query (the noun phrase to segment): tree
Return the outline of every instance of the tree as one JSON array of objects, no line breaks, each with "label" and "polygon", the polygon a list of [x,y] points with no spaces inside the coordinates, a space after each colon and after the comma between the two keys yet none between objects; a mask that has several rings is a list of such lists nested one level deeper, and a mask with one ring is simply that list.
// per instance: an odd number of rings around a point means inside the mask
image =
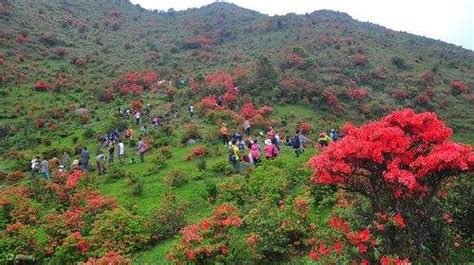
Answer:
[{"label": "tree", "polygon": [[[339,141],[332,143],[321,154],[311,158],[307,165],[314,170],[313,183],[334,185],[367,198],[369,202],[368,216],[369,220],[380,221],[379,216],[389,216],[403,231],[384,233],[384,246],[389,253],[407,255],[412,261],[431,250],[430,256],[437,258],[443,257],[441,249],[446,248],[450,234],[441,220],[442,207],[436,197],[445,181],[474,171],[474,153],[472,147],[451,141],[452,131],[433,113],[428,112],[417,114],[412,109],[405,109],[392,113],[381,120],[363,125],[359,128],[347,123],[343,129],[345,136]],[[438,240],[446,240],[443,244]]]},{"label": "tree", "polygon": [[277,74],[273,66],[267,56],[261,55],[258,59],[256,63],[256,82],[257,86],[261,88],[270,89],[274,87],[278,84],[277,75]]}]

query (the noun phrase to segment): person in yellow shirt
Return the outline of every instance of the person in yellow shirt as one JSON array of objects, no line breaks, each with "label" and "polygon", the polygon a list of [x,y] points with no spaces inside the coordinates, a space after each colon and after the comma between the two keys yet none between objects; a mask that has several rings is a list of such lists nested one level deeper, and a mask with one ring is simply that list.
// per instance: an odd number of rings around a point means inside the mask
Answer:
[{"label": "person in yellow shirt", "polygon": [[329,144],[332,140],[326,133],[322,132],[322,134],[321,132],[319,136],[318,143],[319,143],[321,147],[325,147],[329,145]]},{"label": "person in yellow shirt", "polygon": [[235,138],[230,144],[229,151],[229,161],[233,166],[235,171],[240,172],[241,172],[241,161],[240,161],[242,157],[241,156],[240,151],[236,143],[236,142]]}]

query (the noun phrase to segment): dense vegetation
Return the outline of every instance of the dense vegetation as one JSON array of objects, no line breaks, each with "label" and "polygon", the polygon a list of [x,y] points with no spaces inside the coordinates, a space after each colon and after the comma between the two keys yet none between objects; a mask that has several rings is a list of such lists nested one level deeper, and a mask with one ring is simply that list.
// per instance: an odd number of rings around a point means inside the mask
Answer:
[{"label": "dense vegetation", "polygon": [[[147,262],[246,263],[300,262],[341,263],[399,263],[472,262],[472,177],[474,158],[471,146],[454,142],[451,138],[473,144],[474,116],[470,110],[474,97],[474,53],[456,46],[354,20],[347,14],[326,10],[300,15],[268,16],[227,3],[216,3],[197,9],[182,11],[149,11],[123,0],[94,1],[90,0],[18,1],[0,0],[0,156],[0,263],[28,262],[55,263],[88,262],[93,263]],[[253,138],[273,124],[283,139],[298,128],[312,141],[319,133],[336,127],[347,135],[321,152],[309,144],[304,154],[297,158],[289,147],[283,147],[279,159],[264,162],[257,168],[247,167],[238,175],[227,161],[227,150],[218,138],[220,124],[225,121],[231,130],[240,130],[245,119],[252,119]],[[128,128],[139,131],[133,120],[119,117],[116,108],[144,111],[149,103],[151,111],[142,122],[159,115],[164,121],[161,127],[143,135],[149,148],[144,163],[127,163],[135,154],[137,139],[126,139],[127,164],[107,163],[105,176],[98,176],[94,165],[88,174],[80,171],[59,172],[60,157],[65,152],[75,159],[86,145],[94,159],[101,149],[100,138],[112,130],[123,132]],[[51,181],[30,177],[29,162],[36,154],[50,159]],[[187,112],[188,105],[196,106],[196,115],[190,119]],[[223,106],[217,105],[217,95],[223,95]],[[342,125],[347,121],[364,126]]]}]

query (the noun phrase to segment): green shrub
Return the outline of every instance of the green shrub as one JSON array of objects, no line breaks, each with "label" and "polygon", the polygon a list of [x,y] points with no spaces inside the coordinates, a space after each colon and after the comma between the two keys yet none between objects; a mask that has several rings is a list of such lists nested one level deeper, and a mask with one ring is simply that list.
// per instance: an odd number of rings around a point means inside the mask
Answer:
[{"label": "green shrub", "polygon": [[108,252],[113,251],[126,254],[130,254],[143,249],[146,245],[150,238],[150,234],[147,228],[144,224],[144,220],[139,215],[134,215],[123,208],[117,208],[111,211],[107,211],[100,215],[94,224],[90,234],[90,241],[95,250],[93,254],[100,256]]},{"label": "green shrub", "polygon": [[109,166],[107,169],[107,175],[106,175],[108,179],[112,180],[116,180],[125,178],[127,174],[124,169],[123,169],[119,167]]},{"label": "green shrub", "polygon": [[205,159],[198,159],[196,163],[197,169],[201,172],[205,171],[207,168],[207,164]]},{"label": "green shrub", "polygon": [[165,183],[172,187],[179,187],[187,183],[189,181],[184,173],[184,172],[178,169],[174,169],[170,171],[170,172],[165,178]]},{"label": "green shrub", "polygon": [[164,146],[159,149],[159,152],[167,159],[171,159],[172,157],[172,152],[170,147],[168,146]]},{"label": "green shrub", "polygon": [[210,169],[215,175],[220,176],[227,176],[231,174],[232,174],[233,170],[232,166],[226,161],[219,161],[211,165]]},{"label": "green shrub", "polygon": [[96,133],[93,129],[89,127],[90,128],[88,128],[83,132],[82,137],[85,139],[89,139],[93,138]]},{"label": "green shrub", "polygon": [[131,193],[132,195],[137,197],[142,195],[144,190],[144,183],[142,179],[138,179],[136,182],[131,185]]},{"label": "green shrub", "polygon": [[147,222],[147,225],[151,233],[151,241],[154,245],[163,240],[171,238],[182,228],[186,225],[184,215],[187,205],[183,203],[179,203],[176,198],[176,194],[173,193],[163,195],[163,205],[157,209],[151,212]]}]

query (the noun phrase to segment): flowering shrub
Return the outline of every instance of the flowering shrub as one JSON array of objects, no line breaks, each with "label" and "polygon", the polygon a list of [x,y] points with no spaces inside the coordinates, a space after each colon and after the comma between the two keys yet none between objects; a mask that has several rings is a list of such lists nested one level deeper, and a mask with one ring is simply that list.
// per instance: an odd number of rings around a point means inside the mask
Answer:
[{"label": "flowering shrub", "polygon": [[452,80],[451,85],[451,89],[452,87],[453,91],[460,93],[465,93],[469,92],[469,88],[467,84],[459,80]]},{"label": "flowering shrub", "polygon": [[397,88],[393,90],[392,94],[394,98],[398,100],[402,100],[406,98],[408,95],[408,94],[404,89],[400,88]]},{"label": "flowering shrub", "polygon": [[428,83],[432,81],[434,77],[434,73],[431,71],[427,71],[423,72],[420,76],[420,81],[424,83]]},{"label": "flowering shrub", "polygon": [[147,230],[141,217],[133,214],[122,208],[117,208],[113,210],[104,212],[94,223],[91,233],[90,240],[92,247],[96,248],[96,253],[102,255],[113,250],[119,253],[132,253],[144,248],[150,238],[150,234]]},{"label": "flowering shrub", "polygon": [[53,87],[53,85],[42,80],[37,80],[35,84],[35,89],[38,91],[44,91],[51,90]]},{"label": "flowering shrub", "polygon": [[80,262],[77,264],[82,265],[107,265],[112,264],[127,265],[131,264],[131,260],[128,258],[126,258],[118,253],[111,251],[113,252],[108,252],[106,253],[102,256],[98,258],[90,257],[89,258],[86,262]]},{"label": "flowering shrub", "polygon": [[163,197],[164,204],[160,208],[156,210],[151,213],[147,222],[147,225],[151,232],[151,237],[152,243],[157,243],[162,240],[170,238],[175,235],[178,231],[186,225],[184,217],[184,213],[187,205],[182,203],[179,203],[176,198],[176,194],[168,194]]},{"label": "flowering shrub", "polygon": [[143,107],[143,100],[139,99],[135,100],[134,99],[131,103],[131,107],[132,111],[141,111]]},{"label": "flowering shrub", "polygon": [[75,188],[77,184],[78,184],[80,180],[84,175],[82,171],[76,170],[72,172],[68,175],[66,182],[66,187],[71,189]]},{"label": "flowering shrub", "polygon": [[306,122],[301,122],[303,123],[300,123],[298,127],[301,133],[305,134],[309,134],[313,129],[310,123]]},{"label": "flowering shrub", "polygon": [[169,252],[167,256],[170,261],[179,263],[192,262],[212,263],[215,262],[224,262],[230,253],[229,245],[235,238],[229,233],[232,228],[241,226],[241,221],[238,210],[233,205],[227,204],[223,204],[217,207],[210,219],[205,219],[199,224],[190,225],[184,228],[180,231],[181,237],[179,241],[173,246],[173,250]]},{"label": "flowering shrub", "polygon": [[196,158],[201,158],[209,154],[209,150],[204,146],[198,146],[200,147],[196,147],[191,150],[190,151],[187,155],[186,153],[185,160],[188,161],[189,161]]},{"label": "flowering shrub", "polygon": [[368,60],[368,58],[364,55],[358,55],[354,58],[353,63],[356,66],[362,66],[366,64]]},{"label": "flowering shrub", "polygon": [[[313,183],[338,185],[342,188],[365,196],[370,202],[371,215],[375,217],[375,213],[394,213],[390,220],[401,230],[407,230],[412,225],[417,228],[429,218],[433,207],[437,207],[433,199],[437,187],[445,180],[462,172],[472,172],[474,168],[474,153],[471,147],[450,141],[452,130],[448,127],[432,113],[425,113],[417,114],[413,110],[407,109],[391,113],[380,121],[370,123],[357,128],[350,124],[346,124],[343,130],[346,135],[341,141],[332,143],[321,155],[313,156],[307,164],[314,170]],[[402,235],[395,233],[384,233],[385,241],[389,243],[384,246],[389,253],[406,254],[414,258],[419,257],[422,250],[413,245],[409,250],[401,246],[406,246],[406,242],[413,240],[420,242],[429,242],[435,240],[430,233],[420,234],[413,231]],[[436,257],[440,256],[439,249],[430,253]],[[427,227],[436,227],[436,222],[433,218],[431,224]]]},{"label": "flowering shrub", "polygon": [[347,93],[351,98],[359,100],[366,98],[368,96],[368,92],[367,89],[363,88],[350,88],[347,92]]},{"label": "flowering shrub", "polygon": [[240,114],[244,119],[250,119],[254,117],[257,113],[257,110],[251,102],[247,102],[241,107]]}]

